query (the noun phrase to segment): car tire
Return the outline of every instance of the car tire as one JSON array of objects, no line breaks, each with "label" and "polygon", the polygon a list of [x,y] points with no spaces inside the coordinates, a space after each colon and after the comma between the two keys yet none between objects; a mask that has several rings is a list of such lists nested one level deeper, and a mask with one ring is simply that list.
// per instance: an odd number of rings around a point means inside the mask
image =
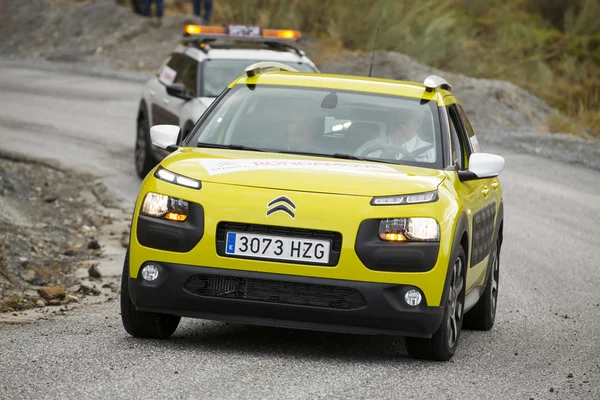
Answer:
[{"label": "car tire", "polygon": [[492,247],[490,265],[491,270],[487,285],[481,297],[473,308],[465,314],[464,323],[464,328],[472,330],[481,330],[486,331],[491,329],[494,325],[497,307],[498,295],[500,252],[498,238]]},{"label": "car tire", "polygon": [[136,173],[143,180],[149,172],[155,167],[158,162],[152,153],[151,146],[148,120],[145,114],[141,114],[140,118],[138,119],[134,157]]},{"label": "car tire", "polygon": [[424,338],[406,337],[405,342],[406,350],[411,357],[419,359],[439,361],[447,361],[453,357],[458,346],[462,325],[464,313],[465,290],[466,284],[466,258],[464,250],[462,246],[460,246],[449,273],[452,274],[450,280],[448,290],[448,298],[446,302],[444,316],[438,330],[433,334],[431,338]]},{"label": "car tire", "polygon": [[129,251],[127,251],[124,262],[121,284],[120,303],[122,323],[125,329],[131,336],[143,338],[165,339],[170,337],[174,333],[178,326],[181,319],[179,316],[142,311],[137,311],[131,300],[129,294]]}]

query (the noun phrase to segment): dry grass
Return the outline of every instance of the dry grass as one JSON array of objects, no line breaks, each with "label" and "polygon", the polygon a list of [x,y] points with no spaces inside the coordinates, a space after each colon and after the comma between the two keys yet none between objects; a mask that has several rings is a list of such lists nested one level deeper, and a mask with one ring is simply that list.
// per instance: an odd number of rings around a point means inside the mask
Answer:
[{"label": "dry grass", "polygon": [[[379,27],[378,49],[399,51],[434,67],[471,76],[508,80],[529,90],[600,136],[600,12],[600,0],[372,0],[368,2],[361,0],[216,0],[214,4],[212,24],[231,23],[259,24],[274,28],[295,28],[324,42],[327,46],[361,51],[371,49],[376,27]],[[165,5],[173,12],[191,12],[191,1],[167,0]],[[576,124],[558,124],[554,125],[577,133]]]}]

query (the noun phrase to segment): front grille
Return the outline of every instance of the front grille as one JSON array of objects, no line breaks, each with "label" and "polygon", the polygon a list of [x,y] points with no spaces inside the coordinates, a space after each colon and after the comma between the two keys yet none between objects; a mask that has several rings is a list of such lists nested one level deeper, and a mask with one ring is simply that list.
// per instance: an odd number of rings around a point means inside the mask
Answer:
[{"label": "front grille", "polygon": [[194,295],[274,303],[340,309],[357,309],[365,306],[366,302],[361,293],[355,289],[325,285],[309,284],[271,280],[215,275],[198,274],[191,277],[184,285],[184,290]]},{"label": "front grille", "polygon": [[220,222],[217,226],[217,241],[224,241],[226,232],[229,231],[254,233],[261,234],[268,234],[282,236],[301,238],[307,238],[331,240],[333,244],[331,248],[333,252],[340,252],[342,245],[342,235],[338,232],[319,230],[306,229],[276,226],[253,224],[226,222]]}]

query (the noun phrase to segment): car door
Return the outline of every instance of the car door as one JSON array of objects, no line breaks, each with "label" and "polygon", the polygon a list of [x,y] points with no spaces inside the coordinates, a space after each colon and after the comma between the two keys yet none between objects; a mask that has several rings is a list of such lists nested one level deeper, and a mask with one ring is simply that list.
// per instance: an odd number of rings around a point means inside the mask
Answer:
[{"label": "car door", "polygon": [[[499,187],[498,177],[493,178],[479,179],[481,186],[481,193],[483,196],[483,201],[482,208],[477,211],[474,215],[474,222],[475,238],[472,262],[476,263],[484,261],[484,270],[487,263],[487,258],[491,250],[496,216],[500,201],[498,189]],[[477,153],[482,151],[474,130],[461,104],[457,103],[455,106],[458,111],[463,130],[466,135],[465,139],[471,153]]]},{"label": "car door", "polygon": [[[488,244],[491,240],[488,230],[491,225],[493,233],[493,223],[496,209],[491,206],[491,198],[486,178],[458,182],[456,189],[462,201],[469,220],[470,230],[470,246],[468,250],[469,260],[469,269],[467,275],[467,292],[475,286],[480,285],[485,277],[486,265],[485,261],[490,249]],[[457,168],[464,171],[468,170],[468,163],[469,157],[474,151],[470,143],[468,134],[457,104],[455,103],[447,106],[453,145],[452,145],[454,156],[457,161]]]},{"label": "car door", "polygon": [[168,60],[161,69],[156,83],[150,89],[151,108],[152,118],[151,125],[159,125],[164,124],[179,125],[179,115],[175,112],[179,103],[183,103],[183,100],[170,96],[167,92],[167,86],[177,81],[184,59],[184,55],[177,52],[173,52]]}]

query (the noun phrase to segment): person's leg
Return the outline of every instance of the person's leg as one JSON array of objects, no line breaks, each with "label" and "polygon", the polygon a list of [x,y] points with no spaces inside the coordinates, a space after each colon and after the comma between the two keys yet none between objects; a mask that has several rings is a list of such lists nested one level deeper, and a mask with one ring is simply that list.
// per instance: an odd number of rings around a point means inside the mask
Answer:
[{"label": "person's leg", "polygon": [[212,12],[212,4],[213,6],[212,0],[204,0],[204,9],[205,7],[204,14],[204,23],[209,25]]},{"label": "person's leg", "polygon": [[158,18],[160,19],[163,17],[164,9],[164,0],[155,0],[156,8],[156,13]]},{"label": "person's leg", "polygon": [[148,17],[152,16],[151,15],[151,6],[152,0],[145,0],[144,3],[144,15]]},{"label": "person's leg", "polygon": [[200,16],[200,0],[192,0],[193,5],[193,9],[194,15],[199,16]]}]

